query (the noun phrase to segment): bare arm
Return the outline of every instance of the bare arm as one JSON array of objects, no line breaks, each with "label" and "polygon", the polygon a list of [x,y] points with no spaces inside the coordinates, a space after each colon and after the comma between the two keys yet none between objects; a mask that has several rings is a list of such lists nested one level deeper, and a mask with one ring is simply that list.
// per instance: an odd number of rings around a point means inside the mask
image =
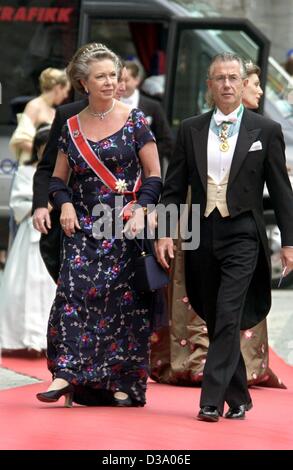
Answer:
[{"label": "bare arm", "polygon": [[14,145],[16,149],[29,153],[31,153],[32,149],[32,142],[28,140],[24,140],[20,142],[16,142]]},{"label": "bare arm", "polygon": [[155,142],[149,142],[141,148],[139,152],[139,155],[145,177],[156,176],[161,177],[161,172],[159,159],[157,147]]},{"label": "bare arm", "polygon": [[36,128],[38,123],[39,106],[37,101],[36,103],[36,99],[32,99],[34,100],[29,101],[25,107],[24,111],[23,111],[30,119]]},{"label": "bare arm", "polygon": [[21,115],[16,128],[11,137],[9,144],[11,149],[16,155],[17,159],[21,157],[20,153],[24,152],[30,155],[32,148],[32,142],[36,131],[35,130],[36,126],[33,118],[32,120],[31,113],[27,113],[28,104]]}]

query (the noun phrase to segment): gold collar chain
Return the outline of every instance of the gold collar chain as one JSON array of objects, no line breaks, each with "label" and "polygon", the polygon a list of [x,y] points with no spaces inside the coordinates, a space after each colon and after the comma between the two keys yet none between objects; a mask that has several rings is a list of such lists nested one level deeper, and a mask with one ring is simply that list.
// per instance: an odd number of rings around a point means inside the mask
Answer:
[{"label": "gold collar chain", "polygon": [[227,152],[229,149],[228,137],[229,125],[227,124],[231,124],[228,122],[223,122],[221,128],[219,135],[220,143],[219,147],[222,152]]}]

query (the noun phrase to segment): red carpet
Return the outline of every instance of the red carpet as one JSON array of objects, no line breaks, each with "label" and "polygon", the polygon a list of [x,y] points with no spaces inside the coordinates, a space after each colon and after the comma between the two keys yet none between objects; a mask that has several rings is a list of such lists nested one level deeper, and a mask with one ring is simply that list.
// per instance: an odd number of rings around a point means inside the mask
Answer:
[{"label": "red carpet", "polygon": [[[1,391],[0,396],[1,433],[0,442],[0,449],[55,449],[154,450],[231,449],[261,449],[284,450],[293,448],[293,367],[288,366],[272,352],[271,357],[271,368],[280,376],[287,386],[287,390],[264,388],[251,388],[254,407],[247,415],[247,419],[243,421],[231,421],[222,419],[217,423],[205,423],[196,420],[200,389],[170,386],[150,383],[148,390],[148,402],[145,408],[129,408],[121,409],[101,407],[90,408],[75,406],[71,409],[63,408],[61,401],[55,404],[42,404],[35,399],[36,392],[46,389],[47,383],[37,384]],[[8,359],[4,358],[2,365],[16,371],[41,378],[48,377],[44,360]]]}]

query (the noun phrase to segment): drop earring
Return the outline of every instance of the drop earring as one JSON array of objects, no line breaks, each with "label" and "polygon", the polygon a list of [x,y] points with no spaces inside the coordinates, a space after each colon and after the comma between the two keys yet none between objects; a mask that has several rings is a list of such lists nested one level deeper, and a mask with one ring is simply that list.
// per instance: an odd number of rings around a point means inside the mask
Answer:
[{"label": "drop earring", "polygon": [[89,92],[87,88],[84,88],[86,95],[89,95]]}]

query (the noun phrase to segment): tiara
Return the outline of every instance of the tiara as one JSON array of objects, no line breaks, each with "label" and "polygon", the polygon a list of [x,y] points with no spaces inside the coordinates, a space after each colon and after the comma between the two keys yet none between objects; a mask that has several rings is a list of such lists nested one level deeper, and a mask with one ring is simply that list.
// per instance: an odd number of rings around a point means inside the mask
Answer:
[{"label": "tiara", "polygon": [[82,56],[86,55],[90,55],[96,52],[101,51],[108,51],[109,49],[104,45],[100,43],[93,43],[82,52]]}]

